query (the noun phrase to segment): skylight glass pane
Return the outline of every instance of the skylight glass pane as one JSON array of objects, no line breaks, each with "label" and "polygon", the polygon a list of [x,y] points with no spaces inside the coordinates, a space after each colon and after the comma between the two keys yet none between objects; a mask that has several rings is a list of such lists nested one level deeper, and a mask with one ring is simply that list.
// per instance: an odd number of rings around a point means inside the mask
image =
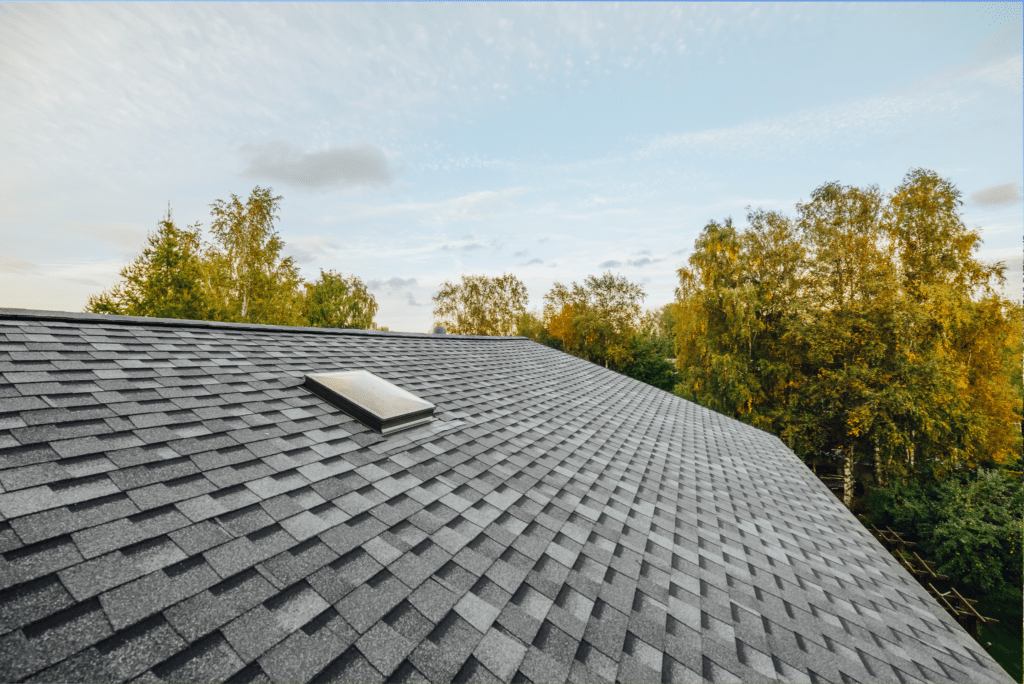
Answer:
[{"label": "skylight glass pane", "polygon": [[380,431],[385,435],[400,430],[431,422],[435,406],[386,380],[363,370],[311,374],[305,376],[304,386],[314,393],[372,428]]}]

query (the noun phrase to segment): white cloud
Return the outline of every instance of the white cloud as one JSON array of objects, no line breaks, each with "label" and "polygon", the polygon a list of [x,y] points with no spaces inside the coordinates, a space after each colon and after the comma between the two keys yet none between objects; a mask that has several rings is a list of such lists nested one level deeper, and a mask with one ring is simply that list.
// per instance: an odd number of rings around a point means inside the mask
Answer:
[{"label": "white cloud", "polygon": [[970,195],[970,200],[976,204],[987,205],[1000,205],[1020,203],[1024,197],[1021,193],[1020,183],[1011,182],[1009,183],[1001,184],[988,187],[975,192]]},{"label": "white cloud", "polygon": [[1006,268],[1004,275],[1006,281],[1002,289],[1002,295],[1014,301],[1021,302],[1024,297],[1024,257],[1019,246],[1014,248],[990,249],[981,249],[977,255],[979,259],[990,264],[1001,262]]},{"label": "white cloud", "polygon": [[[648,256],[643,256],[638,259],[628,259],[624,261],[618,260],[609,260],[601,263],[598,267],[602,269],[607,269],[620,268],[624,266],[635,268],[642,268],[664,260],[660,258],[651,258]],[[647,255],[651,252],[646,251]]]},{"label": "white cloud", "polygon": [[1004,296],[1014,301],[1021,302],[1024,297],[1024,258],[1019,254],[1003,261],[1007,269],[1004,273],[1006,281],[1003,291]]},{"label": "white cloud", "polygon": [[417,286],[417,278],[410,278],[404,279],[396,276],[386,280],[376,279],[367,281],[366,286],[373,290],[380,290],[385,289],[393,291]]},{"label": "white cloud", "polygon": [[318,190],[357,185],[382,186],[393,182],[394,175],[383,152],[378,148],[366,142],[347,147],[336,147],[313,152],[303,152],[298,146],[286,141],[273,141],[268,143],[243,145],[239,151],[248,161],[248,166],[241,174],[258,180],[278,181],[298,187]]},{"label": "white cloud", "polygon": [[298,264],[316,264],[323,265],[326,259],[336,254],[343,246],[327,236],[311,236],[309,237],[292,237],[287,240],[284,251],[288,255],[293,257]]}]

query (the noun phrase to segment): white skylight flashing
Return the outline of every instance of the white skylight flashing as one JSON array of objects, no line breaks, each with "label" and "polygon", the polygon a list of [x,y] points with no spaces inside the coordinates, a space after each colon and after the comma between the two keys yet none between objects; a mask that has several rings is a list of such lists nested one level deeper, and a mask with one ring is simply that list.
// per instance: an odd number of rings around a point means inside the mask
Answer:
[{"label": "white skylight flashing", "polygon": [[355,370],[310,374],[306,375],[303,383],[306,388],[363,423],[385,435],[428,423],[433,419],[434,405],[376,375],[364,370]]}]

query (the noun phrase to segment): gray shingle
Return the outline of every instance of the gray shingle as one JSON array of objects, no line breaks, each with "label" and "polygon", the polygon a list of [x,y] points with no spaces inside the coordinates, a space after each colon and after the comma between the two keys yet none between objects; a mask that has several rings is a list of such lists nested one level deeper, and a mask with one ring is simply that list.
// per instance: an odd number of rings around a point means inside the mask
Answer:
[{"label": "gray shingle", "polygon": [[213,634],[191,645],[185,650],[153,668],[153,673],[162,680],[173,682],[199,682],[226,681],[230,675],[242,669],[244,664],[220,634]]},{"label": "gray shingle", "polygon": [[373,684],[385,681],[384,676],[370,664],[356,647],[352,646],[336,659],[315,677],[311,681],[318,684],[357,682],[364,682],[368,684]]},{"label": "gray shingle", "polygon": [[0,586],[8,587],[52,573],[84,560],[68,535],[25,546],[4,553],[0,562]]},{"label": "gray shingle", "polygon": [[[110,521],[124,520],[124,516],[128,516],[138,513],[138,509],[127,496],[118,493],[87,500],[83,502],[20,517],[10,523],[22,540],[30,544],[50,538],[101,525]],[[80,535],[73,535],[77,545]]]},{"label": "gray shingle", "polygon": [[259,664],[273,682],[299,682],[309,681],[343,653],[351,644],[356,635],[340,618],[335,611],[327,611],[307,623],[259,658]]},{"label": "gray shingle", "polygon": [[29,682],[52,683],[65,682],[69,684],[110,682],[122,678],[115,670],[111,669],[108,662],[99,654],[95,648],[88,648],[32,676],[25,681]]},{"label": "gray shingle", "polygon": [[[297,329],[144,319],[0,312],[0,374],[0,643],[0,680],[67,681],[748,681],[939,680],[1009,681],[992,660],[949,619],[777,439],[652,388],[526,340]],[[300,388],[304,373],[344,368],[369,369],[438,405],[434,424],[383,438]]]},{"label": "gray shingle", "polygon": [[110,634],[112,630],[97,601],[93,599],[75,605],[0,637],[0,673],[6,681],[24,678],[92,645]]},{"label": "gray shingle", "polygon": [[156,612],[173,605],[217,583],[220,579],[210,566],[197,556],[149,574],[141,578],[101,594],[100,600],[107,615],[115,628],[120,629],[134,622],[150,616]]},{"label": "gray shingle", "polygon": [[182,649],[187,644],[174,631],[163,617],[156,616],[130,626],[96,645],[96,651],[102,658],[106,669],[115,675],[116,679],[127,680],[138,675]]},{"label": "gray shingle", "polygon": [[55,574],[44,577],[9,588],[0,595],[0,633],[5,633],[59,612],[72,606],[76,602]]},{"label": "gray shingle", "polygon": [[231,539],[230,534],[215,522],[208,520],[203,521],[171,532],[169,536],[188,555],[192,556],[224,543]]}]

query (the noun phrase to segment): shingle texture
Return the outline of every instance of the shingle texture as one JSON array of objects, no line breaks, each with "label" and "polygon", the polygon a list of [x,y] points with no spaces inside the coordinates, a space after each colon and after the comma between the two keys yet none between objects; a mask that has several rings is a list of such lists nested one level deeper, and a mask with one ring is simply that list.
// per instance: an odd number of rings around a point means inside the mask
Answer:
[{"label": "shingle texture", "polygon": [[[944,612],[777,438],[642,383],[526,340],[285,329],[0,310],[0,681],[551,682],[1012,682],[1006,673]],[[382,437],[300,387],[306,373],[366,369],[438,406],[432,424]]]}]

